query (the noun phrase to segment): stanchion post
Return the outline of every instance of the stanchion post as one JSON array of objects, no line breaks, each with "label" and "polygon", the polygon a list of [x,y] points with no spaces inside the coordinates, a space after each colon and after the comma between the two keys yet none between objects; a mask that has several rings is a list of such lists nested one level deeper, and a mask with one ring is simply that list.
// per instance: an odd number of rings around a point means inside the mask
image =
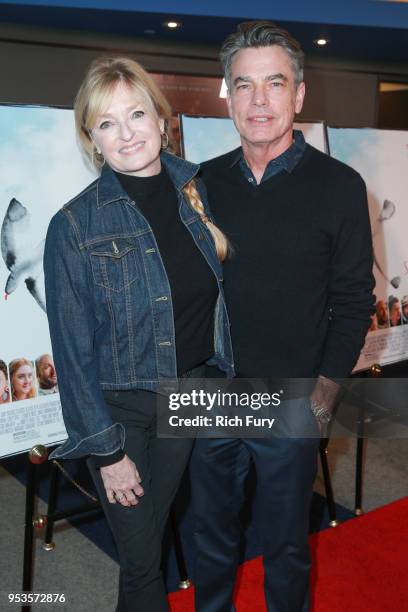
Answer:
[{"label": "stanchion post", "polygon": [[338,526],[339,522],[337,519],[336,508],[333,492],[330,473],[327,459],[329,438],[326,437],[321,439],[320,446],[319,450],[323,477],[326,496],[329,518],[329,523],[330,527],[334,527]]},{"label": "stanchion post", "polygon": [[48,518],[45,529],[44,542],[42,545],[43,550],[48,552],[54,550],[56,544],[52,541],[53,537],[54,522],[53,518],[55,511],[57,499],[59,476],[59,470],[56,463],[52,462],[51,470],[47,516]]},{"label": "stanchion post", "polygon": [[[25,519],[24,547],[23,570],[23,575],[22,588],[23,592],[32,590],[33,549],[34,535],[34,520],[35,500],[37,485],[37,469],[38,465],[46,461],[48,457],[48,449],[42,445],[36,445],[28,453],[27,479],[26,494]],[[28,605],[23,605],[21,609],[24,612],[30,612],[32,606]]]},{"label": "stanchion post", "polygon": [[[364,429],[364,424],[365,414],[364,403],[358,409],[357,435],[356,456],[355,492],[355,508],[354,512],[357,517],[363,514],[362,503],[363,471],[364,450],[365,446]],[[370,368],[368,372],[368,376],[374,378],[380,377],[382,374],[382,369],[379,364],[375,363]]]},{"label": "stanchion post", "polygon": [[186,589],[191,588],[192,584],[189,578],[185,561],[182,545],[177,519],[174,511],[174,507],[172,507],[170,513],[170,521],[172,529],[174,540],[175,554],[180,578],[179,587],[181,589]]}]

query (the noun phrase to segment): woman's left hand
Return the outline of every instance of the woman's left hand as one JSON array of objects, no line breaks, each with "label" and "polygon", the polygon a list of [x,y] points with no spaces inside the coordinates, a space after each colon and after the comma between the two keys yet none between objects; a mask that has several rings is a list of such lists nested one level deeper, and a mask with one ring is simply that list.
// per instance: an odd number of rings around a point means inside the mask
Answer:
[{"label": "woman's left hand", "polygon": [[138,497],[144,496],[144,491],[141,485],[141,479],[135,464],[126,454],[121,460],[111,465],[101,467],[100,470],[101,475],[109,503],[119,503],[125,506],[133,506],[138,504]]}]

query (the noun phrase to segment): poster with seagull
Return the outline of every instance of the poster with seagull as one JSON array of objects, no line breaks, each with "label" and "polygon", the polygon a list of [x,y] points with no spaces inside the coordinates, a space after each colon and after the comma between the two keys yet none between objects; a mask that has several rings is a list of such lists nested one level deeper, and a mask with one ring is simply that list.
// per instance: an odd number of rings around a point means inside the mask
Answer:
[{"label": "poster with seagull", "polygon": [[369,210],[372,231],[376,303],[376,311],[362,351],[356,366],[355,371],[367,369],[376,363],[384,365],[406,360],[408,356],[408,244],[406,237],[408,222],[408,132],[397,130],[380,130],[368,128],[328,128],[329,148],[331,155],[353,167],[363,178],[367,187]]},{"label": "poster with seagull", "polygon": [[[0,270],[0,317],[1,325],[0,360],[9,366],[10,400],[0,406],[0,455],[4,456],[26,451],[36,443],[53,444],[65,439],[66,434],[62,419],[58,393],[42,394],[36,374],[36,361],[42,356],[52,356],[46,313],[43,267],[43,255],[46,232],[50,219],[63,204],[74,196],[95,178],[95,174],[86,165],[78,149],[75,136],[73,110],[45,107],[0,105],[0,125],[2,136],[0,144],[0,241],[1,247]],[[10,365],[19,360],[32,378],[33,396],[23,399],[13,396]]]}]

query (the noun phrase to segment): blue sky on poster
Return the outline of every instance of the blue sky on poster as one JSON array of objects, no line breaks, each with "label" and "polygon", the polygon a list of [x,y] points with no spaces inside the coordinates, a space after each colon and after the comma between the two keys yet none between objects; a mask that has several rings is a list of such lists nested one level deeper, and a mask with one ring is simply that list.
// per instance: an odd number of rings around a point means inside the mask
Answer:
[{"label": "blue sky on poster", "polygon": [[[392,294],[401,297],[408,294],[408,242],[406,238],[406,229],[408,225],[408,132],[392,130],[356,129],[328,129],[331,155],[351,166],[361,174],[367,186],[371,223],[374,235],[374,247],[381,265],[388,279],[400,277],[400,284],[396,289],[374,268],[377,283],[376,292],[379,299],[383,299]],[[378,223],[379,216],[385,200],[392,201],[395,206],[395,213],[389,220]]]},{"label": "blue sky on poster", "polygon": [[[35,249],[45,237],[50,218],[60,207],[88,184],[94,177],[83,161],[76,144],[72,111],[42,107],[14,107],[0,106],[0,128],[2,135],[0,146],[0,226],[12,198],[19,200],[27,209],[30,215],[30,230],[27,236],[27,247]],[[22,355],[33,359],[40,353],[50,350],[47,319],[22,282],[13,294],[4,301],[4,289],[9,273],[2,258],[0,258],[0,317],[2,324],[0,359],[8,360]]]},{"label": "blue sky on poster", "polygon": [[[376,146],[378,138],[378,131],[370,129],[359,129],[351,130],[347,129],[328,128],[330,139],[330,151],[332,156],[349,165],[353,165],[353,160],[354,154],[358,159],[361,155],[361,151],[366,151]],[[366,163],[369,162],[367,158]]]}]

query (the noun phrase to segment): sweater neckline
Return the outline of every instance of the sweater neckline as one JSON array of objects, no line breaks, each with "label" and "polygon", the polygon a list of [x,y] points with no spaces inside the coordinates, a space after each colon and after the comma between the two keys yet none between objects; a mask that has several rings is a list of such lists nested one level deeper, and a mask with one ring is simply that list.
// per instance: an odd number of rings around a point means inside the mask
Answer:
[{"label": "sweater neckline", "polygon": [[115,170],[115,174],[125,191],[129,193],[130,192],[140,197],[147,196],[159,192],[168,187],[170,180],[165,168],[162,166],[160,173],[152,176],[143,177],[117,172]]}]

